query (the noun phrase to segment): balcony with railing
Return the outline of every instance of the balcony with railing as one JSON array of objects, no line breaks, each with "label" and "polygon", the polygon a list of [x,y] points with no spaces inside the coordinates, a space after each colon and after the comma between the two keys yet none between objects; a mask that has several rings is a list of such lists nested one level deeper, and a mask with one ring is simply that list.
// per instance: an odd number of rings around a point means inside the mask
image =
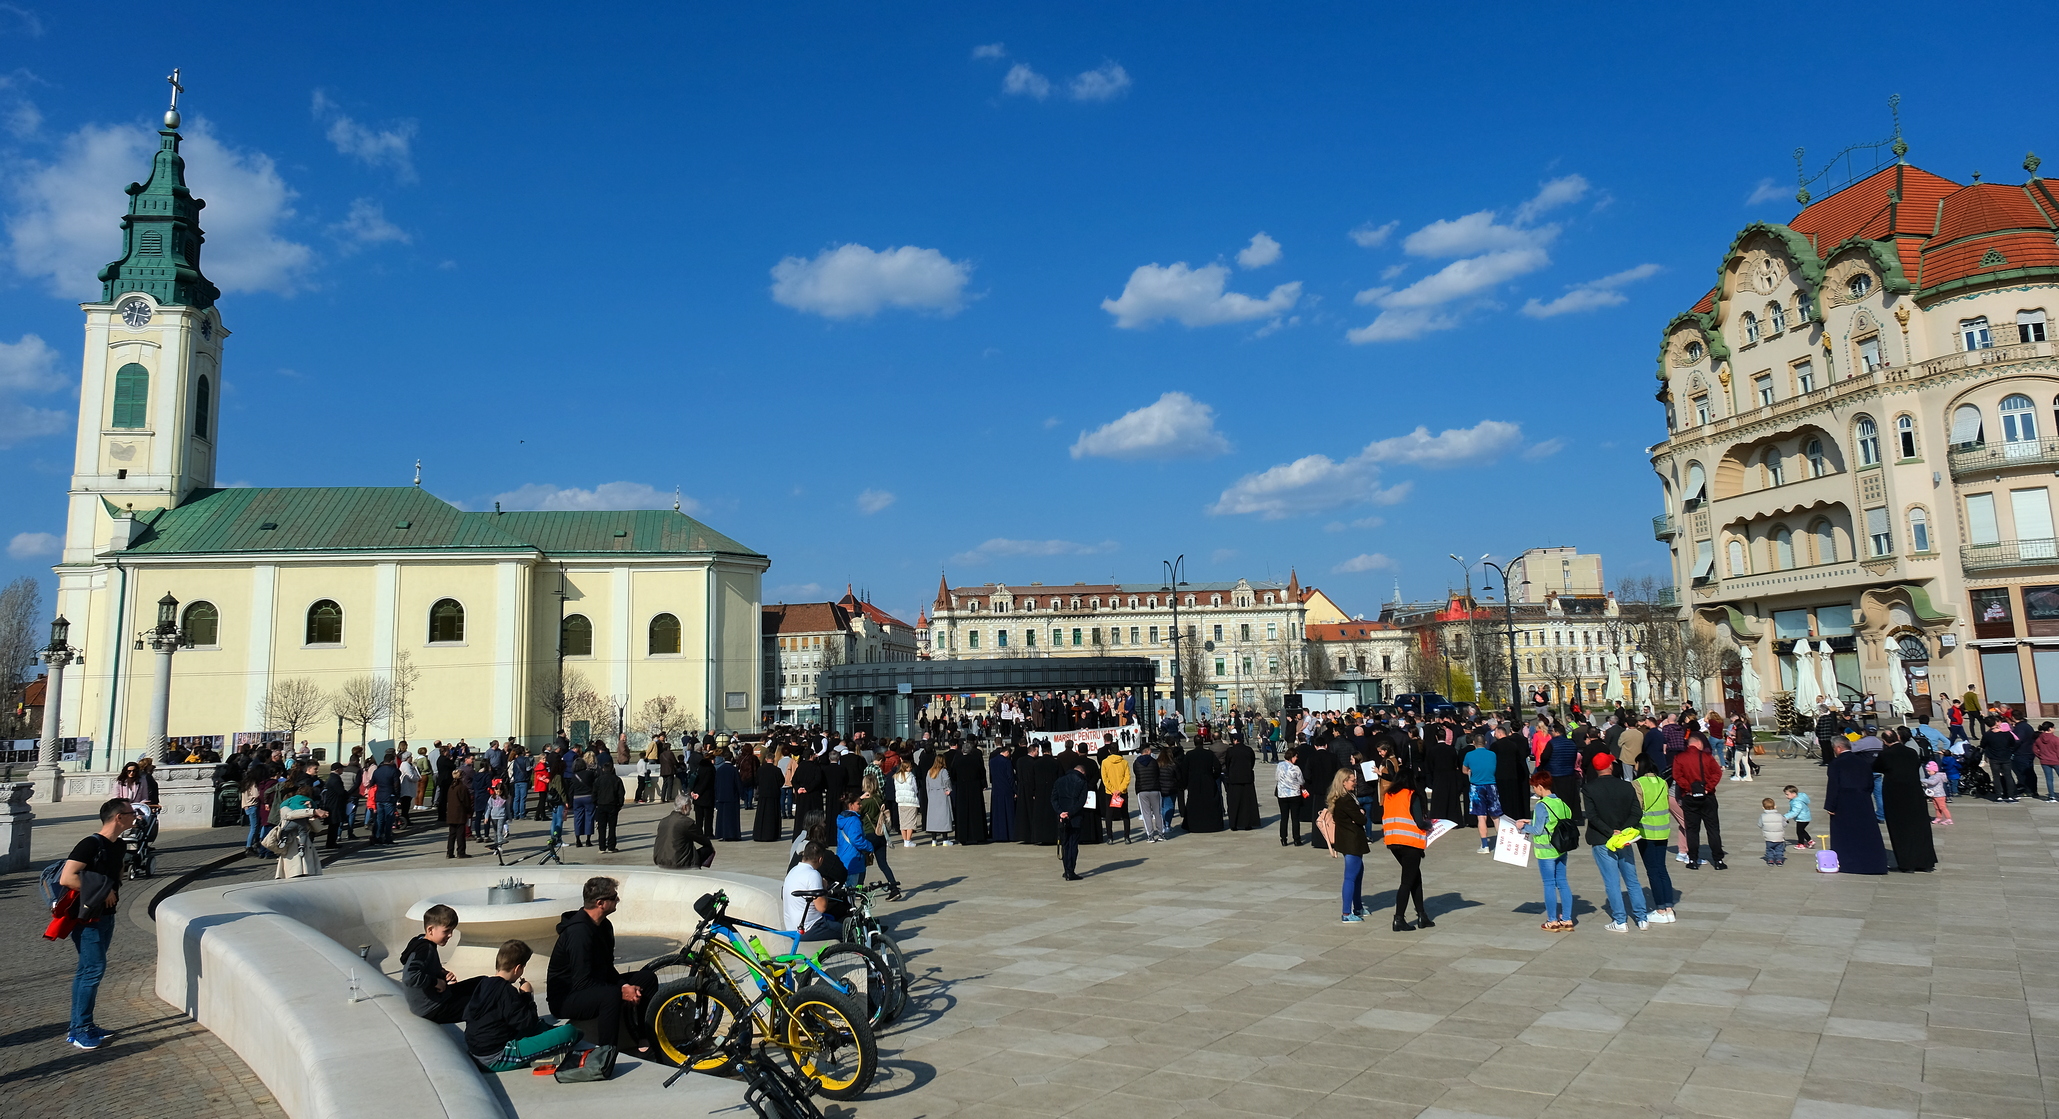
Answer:
[{"label": "balcony with railing", "polygon": [[2024,467],[2047,467],[2059,465],[2059,437],[1992,444],[1988,443],[1959,444],[1952,447],[1948,457],[1952,477],[1956,480],[1966,476]]},{"label": "balcony with railing", "polygon": [[2049,538],[2001,541],[1987,544],[1968,544],[1961,547],[1962,566],[1967,572],[2019,566],[2048,566],[2059,565],[2059,541]]},{"label": "balcony with railing", "polygon": [[1669,514],[1662,514],[1652,518],[1654,536],[1656,540],[1665,541],[1676,535],[1678,531],[1674,517]]}]

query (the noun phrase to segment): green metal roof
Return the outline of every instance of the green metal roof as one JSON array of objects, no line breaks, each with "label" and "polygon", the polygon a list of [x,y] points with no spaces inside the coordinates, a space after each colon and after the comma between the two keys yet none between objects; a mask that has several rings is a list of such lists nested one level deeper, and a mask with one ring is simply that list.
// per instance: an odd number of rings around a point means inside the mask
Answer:
[{"label": "green metal roof", "polygon": [[549,554],[674,554],[717,553],[757,556],[752,550],[675,511],[465,512],[412,485],[408,487],[234,488],[196,491],[176,508],[137,514],[145,529],[127,551],[133,554],[209,554],[246,552],[459,551],[537,550]]}]

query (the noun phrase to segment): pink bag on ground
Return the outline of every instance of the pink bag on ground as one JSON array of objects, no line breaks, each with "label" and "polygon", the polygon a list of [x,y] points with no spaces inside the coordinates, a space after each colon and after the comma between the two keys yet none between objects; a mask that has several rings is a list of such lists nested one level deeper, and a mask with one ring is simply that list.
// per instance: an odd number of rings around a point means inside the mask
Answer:
[{"label": "pink bag on ground", "polygon": [[1817,871],[1824,873],[1835,873],[1839,872],[1838,856],[1834,850],[1823,849],[1816,852]]}]

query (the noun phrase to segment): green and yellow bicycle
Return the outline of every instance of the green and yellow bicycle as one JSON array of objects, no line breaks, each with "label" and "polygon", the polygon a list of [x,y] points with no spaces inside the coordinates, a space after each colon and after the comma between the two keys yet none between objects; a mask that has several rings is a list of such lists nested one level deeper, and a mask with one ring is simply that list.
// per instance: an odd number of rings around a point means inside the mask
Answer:
[{"label": "green and yellow bicycle", "polygon": [[[723,1075],[736,1071],[734,1053],[760,1045],[782,1050],[796,1072],[826,1098],[853,1100],[869,1087],[877,1072],[878,1058],[863,970],[871,965],[855,953],[831,950],[861,947],[834,943],[822,953],[831,963],[800,953],[801,933],[762,926],[727,914],[728,895],[719,891],[700,897],[694,907],[701,920],[680,952],[651,962],[651,970],[685,966],[689,975],[663,983],[650,1003],[649,1024],[659,1054],[669,1062],[692,1071]],[[794,950],[776,954],[742,929],[789,939]]]}]

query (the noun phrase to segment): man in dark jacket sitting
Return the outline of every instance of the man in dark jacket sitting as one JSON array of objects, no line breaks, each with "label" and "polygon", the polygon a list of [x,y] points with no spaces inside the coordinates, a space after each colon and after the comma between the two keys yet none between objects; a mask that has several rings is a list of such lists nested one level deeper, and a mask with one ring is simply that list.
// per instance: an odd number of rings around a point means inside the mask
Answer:
[{"label": "man in dark jacket sitting", "polygon": [[656,865],[673,869],[688,869],[705,868],[711,864],[716,850],[699,826],[693,814],[693,802],[688,795],[682,794],[676,799],[674,812],[662,818],[656,827],[652,856]]},{"label": "man in dark jacket sitting", "polygon": [[607,916],[619,906],[618,882],[610,877],[588,878],[583,889],[583,908],[565,912],[556,928],[558,939],[552,951],[547,976],[547,1001],[551,1014],[565,1020],[595,1019],[595,1042],[616,1047],[624,1023],[633,1035],[640,1038],[643,1018],[641,1005],[658,987],[657,975],[647,969],[625,975],[616,971],[613,960],[615,935]]}]

